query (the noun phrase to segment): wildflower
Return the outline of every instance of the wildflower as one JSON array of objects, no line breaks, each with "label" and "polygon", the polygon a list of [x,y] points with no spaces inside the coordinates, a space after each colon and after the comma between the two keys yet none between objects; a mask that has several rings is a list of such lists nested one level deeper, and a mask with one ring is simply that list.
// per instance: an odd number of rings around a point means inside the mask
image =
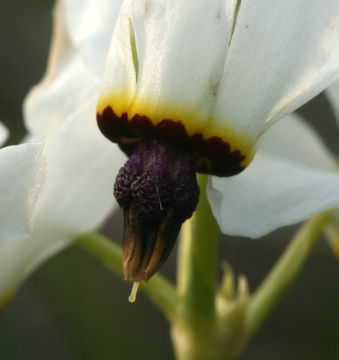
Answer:
[{"label": "wildflower", "polygon": [[[25,103],[25,118],[30,144],[18,145],[32,150],[21,157],[22,161],[8,161],[11,149],[2,148],[0,157],[8,164],[0,168],[15,188],[16,173],[27,174],[21,201],[2,196],[2,209],[19,209],[39,189],[40,197],[25,210],[23,226],[15,227],[15,215],[9,218],[11,229],[24,229],[25,236],[5,236],[6,227],[0,226],[1,238],[6,240],[0,245],[0,298],[3,304],[24,279],[43,261],[68,245],[75,236],[99,226],[117,205],[110,197],[112,190],[112,175],[117,174],[125,159],[120,150],[101,135],[95,124],[95,112],[97,101],[101,92],[98,109],[100,123],[106,108],[111,108],[111,112],[101,129],[110,139],[116,141],[133,158],[129,145],[134,152],[153,141],[161,164],[161,152],[165,147],[166,159],[173,149],[186,148],[189,154],[195,153],[194,166],[199,171],[220,175],[236,174],[251,162],[259,139],[271,124],[303,104],[328,86],[339,75],[338,1],[328,1],[325,6],[321,1],[276,1],[273,7],[268,0],[231,2],[217,1],[125,1],[116,26],[115,22],[120,2],[106,0],[81,2],[64,0],[58,2],[55,14],[55,27],[47,75],[31,93]],[[270,153],[259,153],[247,170],[233,178],[212,178],[210,192],[212,208],[223,231],[253,236],[258,236],[276,227],[301,220],[323,209],[337,205],[336,174],[320,171],[313,182],[317,169],[306,171],[303,161],[309,157],[309,148],[295,147],[300,160],[290,166],[291,155],[281,161],[282,153],[299,144],[291,141],[291,129],[298,128],[306,144],[319,143],[310,130],[284,118],[278,136],[273,127],[264,138],[274,137],[274,147],[263,146]],[[310,203],[308,191],[300,191],[298,211],[277,219],[273,211],[265,214],[257,227],[244,216],[246,209],[255,209],[261,193],[266,193],[267,202],[279,201],[273,210],[290,212],[289,202],[296,204],[286,185],[284,196],[275,196],[281,185],[282,173],[271,171],[269,176],[264,172],[272,169],[269,164],[275,164],[277,169],[293,169],[297,175],[289,180],[296,189],[309,188],[316,183],[318,190]],[[194,184],[191,156],[186,157],[182,153],[173,155],[173,164],[182,165],[186,159],[190,175],[183,185]],[[227,210],[228,183],[231,188],[238,178],[245,191],[233,187],[239,198],[230,197]],[[169,223],[161,219],[156,230],[178,228],[169,217]],[[116,125],[109,118],[124,119],[124,112],[127,117],[118,132],[109,128]],[[127,138],[123,128],[139,115],[140,122],[130,128]],[[325,189],[330,183],[334,198],[324,197]],[[268,193],[260,184],[264,181],[273,185]],[[171,125],[161,131],[164,119],[170,120]],[[159,207],[167,205],[165,197],[160,196]],[[160,193],[166,179],[156,184]],[[159,266],[170,247],[166,245],[165,254],[155,266]],[[113,32],[112,46],[108,49]],[[192,191],[192,199],[198,192]]]},{"label": "wildflower", "polygon": [[[115,195],[125,214],[124,259],[124,276],[135,281],[146,280],[155,272],[167,256],[180,229],[181,223],[191,216],[198,202],[198,189],[195,177],[196,172],[226,177],[238,174],[251,162],[259,138],[271,124],[306,101],[326,87],[339,73],[339,44],[336,23],[338,19],[338,4],[330,1],[325,8],[319,1],[311,4],[279,1],[273,7],[263,0],[258,2],[214,1],[197,0],[184,2],[125,1],[122,6],[107,59],[103,91],[98,102],[97,119],[99,127],[104,135],[119,146],[130,158],[118,175],[115,185]],[[252,196],[242,196],[242,189],[238,188],[239,201],[229,195],[233,188],[227,179],[217,179],[214,184],[224,184],[214,209],[223,231],[229,232],[243,221],[242,216],[235,222],[227,206],[222,205],[227,211],[226,215],[217,208],[221,200],[247,203]],[[257,226],[251,223],[253,234],[262,235],[254,229],[263,221],[259,220]],[[262,162],[263,178],[267,178],[268,170]],[[245,234],[249,228],[245,226],[235,232]],[[303,29],[299,37],[294,36],[297,28]],[[283,206],[283,201],[278,201],[276,207]],[[317,22],[310,21],[316,13]]]}]

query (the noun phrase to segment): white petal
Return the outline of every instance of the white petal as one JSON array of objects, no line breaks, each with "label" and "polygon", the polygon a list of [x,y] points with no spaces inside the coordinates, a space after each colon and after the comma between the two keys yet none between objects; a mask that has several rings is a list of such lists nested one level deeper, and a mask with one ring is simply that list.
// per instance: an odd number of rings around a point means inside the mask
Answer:
[{"label": "white petal", "polygon": [[[251,161],[254,144],[238,134],[231,131],[224,123],[210,134],[215,96],[222,73],[237,7],[237,1],[203,0],[169,1],[127,1],[123,3],[113,36],[105,73],[105,87],[99,99],[97,110],[100,127],[107,137],[117,141],[131,140],[142,137],[163,139],[192,148],[198,156],[198,162],[203,172],[207,169],[216,174],[232,174],[239,171]],[[231,161],[219,160],[227,158]]]},{"label": "white petal", "polygon": [[[225,5],[224,1],[187,0],[183,1],[150,1],[126,1],[122,8],[112,42],[105,75],[106,85],[102,107],[113,104],[117,115],[126,110],[132,116],[137,113],[147,115],[155,124],[163,119],[179,120],[185,124],[189,133],[200,130],[208,122],[214,102],[214,92],[220,79],[232,29],[236,1],[229,1]],[[123,99],[123,103],[116,104],[116,95]]]},{"label": "white petal", "polygon": [[[279,227],[299,222],[325,209],[339,206],[339,173],[333,170],[333,159],[308,126],[303,126],[295,119],[284,119],[281,124],[277,124],[266,134],[266,138],[263,142],[263,149],[260,148],[255,158],[249,167],[240,175],[229,178],[212,178],[208,193],[213,212],[223,232],[228,234],[255,237],[260,237]],[[280,138],[278,134],[278,125],[280,129]],[[285,120],[288,126],[284,126]],[[321,161],[325,162],[320,166]]]},{"label": "white petal", "polygon": [[39,200],[39,208],[36,215],[36,230],[43,229],[50,231],[51,226],[68,235],[72,235],[89,230],[98,225],[112,208],[115,203],[112,194],[112,188],[117,171],[121,167],[125,157],[116,145],[106,140],[101,134],[96,126],[95,115],[96,96],[92,96],[87,103],[83,104],[62,126],[58,132],[50,138],[46,144],[46,155],[48,166],[48,177],[45,190]]},{"label": "white petal", "polygon": [[338,124],[339,127],[339,81],[337,81],[328,88],[326,93],[335,113]]},{"label": "white petal", "polygon": [[54,14],[54,31],[47,73],[41,83],[31,90],[24,103],[25,120],[27,126],[36,141],[38,139],[43,140],[56,129],[78,106],[87,101],[94,88],[100,86],[98,80],[87,71],[80,58],[76,53],[71,44],[65,28],[64,17],[61,4],[58,2]]},{"label": "white petal", "polygon": [[[149,1],[149,9],[146,13],[144,2],[140,2],[133,9],[133,23],[136,36],[139,62],[138,89],[138,97],[151,99],[155,107],[164,103],[173,103],[183,107],[188,106],[208,118],[213,104],[213,88],[217,86],[220,79],[232,29],[235,2],[229,2],[229,6],[219,1],[188,0],[179,2]],[[138,99],[134,106],[139,110]],[[163,26],[167,19],[169,25]]]},{"label": "white petal", "polygon": [[98,80],[88,73],[79,58],[74,57],[68,61],[66,66],[59,71],[53,79],[48,84],[44,84],[41,92],[36,97],[35,89],[39,89],[40,85],[36,88],[32,91],[33,96],[29,95],[24,105],[25,117],[27,126],[36,139],[42,140],[52,133],[74,112],[76,108],[80,106],[87,101],[94,89],[99,87]]},{"label": "white petal", "polygon": [[321,0],[276,0],[273,5],[271,0],[242,0],[235,29],[225,63],[224,75],[218,91],[215,116],[221,122],[227,122],[233,129],[254,139],[261,133],[264,122],[270,123],[297,108],[320,92],[339,76],[339,2],[335,0],[329,0],[325,3]]},{"label": "white petal", "polygon": [[119,12],[121,6],[122,0],[62,0],[65,10],[67,27],[74,46],[79,50],[86,65],[97,76],[102,77],[111,38]]},{"label": "white petal", "polygon": [[32,225],[32,212],[38,196],[42,189],[44,184],[46,165],[44,159],[43,152],[44,146],[41,144],[25,144],[23,145],[5,147],[0,150],[0,191],[1,195],[0,200],[0,244],[10,241],[29,237]]},{"label": "white petal", "polygon": [[116,28],[114,32],[107,59],[105,70],[105,82],[104,97],[109,96],[117,91],[125,93],[126,96],[120,99],[120,102],[130,102],[129,97],[133,96],[136,88],[136,75],[133,60],[131,43],[130,38],[129,15],[130,7],[130,3],[126,0],[121,7],[120,15],[117,21]]},{"label": "white petal", "polygon": [[298,115],[294,113],[287,116],[281,121],[276,124],[270,129],[268,133],[263,136],[259,145],[259,152],[268,154],[268,155],[281,158],[303,166],[307,166],[315,169],[331,171],[337,169],[337,160],[328,150],[320,137],[314,129]]},{"label": "white petal", "polygon": [[98,131],[95,120],[95,96],[93,97],[68,119],[58,129],[46,142],[46,156],[48,175],[44,190],[39,198],[34,215],[34,230],[32,238],[16,242],[13,246],[5,244],[0,250],[0,303],[9,297],[26,277],[41,263],[56,252],[69,244],[74,236],[98,227],[116,205],[112,192],[115,175],[125,159],[121,152],[116,146],[105,139]]},{"label": "white petal", "polygon": [[8,135],[8,130],[2,122],[0,122],[0,146],[1,146],[5,143],[7,139],[9,134]]}]

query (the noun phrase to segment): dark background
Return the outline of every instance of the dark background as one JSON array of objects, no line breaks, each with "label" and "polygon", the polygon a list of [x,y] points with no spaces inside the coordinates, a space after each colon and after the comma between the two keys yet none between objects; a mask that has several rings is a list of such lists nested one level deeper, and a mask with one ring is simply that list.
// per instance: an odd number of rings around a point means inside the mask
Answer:
[{"label": "dark background", "polygon": [[[80,249],[73,246],[46,263],[26,281],[11,304],[0,313],[0,360],[81,359],[95,360],[118,359],[172,359],[173,355],[169,338],[169,328],[163,317],[141,293],[133,306],[126,301],[130,290],[130,285],[113,275],[99,263]],[[274,313],[253,339],[243,356],[243,360],[285,359],[332,360],[339,359],[339,263],[329,249],[325,241],[320,241],[295,284]],[[11,130],[10,144],[20,141],[25,132],[22,121],[22,101],[29,88],[40,80],[45,70],[51,31],[51,18],[52,0],[1,0],[0,9],[1,80],[0,91],[0,118]],[[248,277],[251,289],[255,289],[279,256],[296,229],[291,227],[276,231],[263,239],[255,240],[222,236],[220,240],[220,259],[229,261],[237,274],[244,273]],[[334,152],[338,155],[338,133],[333,116],[325,97],[321,95],[300,110],[319,131]],[[113,239],[120,241],[122,218],[119,214],[109,220],[104,229]],[[175,281],[176,250],[161,272]]]}]

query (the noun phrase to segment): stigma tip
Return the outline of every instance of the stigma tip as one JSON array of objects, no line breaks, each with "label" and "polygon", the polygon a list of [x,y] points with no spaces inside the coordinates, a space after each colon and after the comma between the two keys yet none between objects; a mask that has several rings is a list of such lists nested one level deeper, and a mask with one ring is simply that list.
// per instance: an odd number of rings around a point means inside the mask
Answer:
[{"label": "stigma tip", "polygon": [[132,288],[131,293],[128,299],[130,303],[134,303],[136,299],[136,295],[140,284],[140,282],[134,282]]}]

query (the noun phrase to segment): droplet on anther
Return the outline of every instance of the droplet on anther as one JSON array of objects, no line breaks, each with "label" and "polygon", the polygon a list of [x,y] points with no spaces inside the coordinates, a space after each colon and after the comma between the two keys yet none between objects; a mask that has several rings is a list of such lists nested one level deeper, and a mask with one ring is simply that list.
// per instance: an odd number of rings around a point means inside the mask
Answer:
[{"label": "droplet on anther", "polygon": [[132,288],[130,295],[128,298],[128,299],[130,303],[134,303],[136,299],[137,292],[140,284],[140,282],[134,282]]}]

